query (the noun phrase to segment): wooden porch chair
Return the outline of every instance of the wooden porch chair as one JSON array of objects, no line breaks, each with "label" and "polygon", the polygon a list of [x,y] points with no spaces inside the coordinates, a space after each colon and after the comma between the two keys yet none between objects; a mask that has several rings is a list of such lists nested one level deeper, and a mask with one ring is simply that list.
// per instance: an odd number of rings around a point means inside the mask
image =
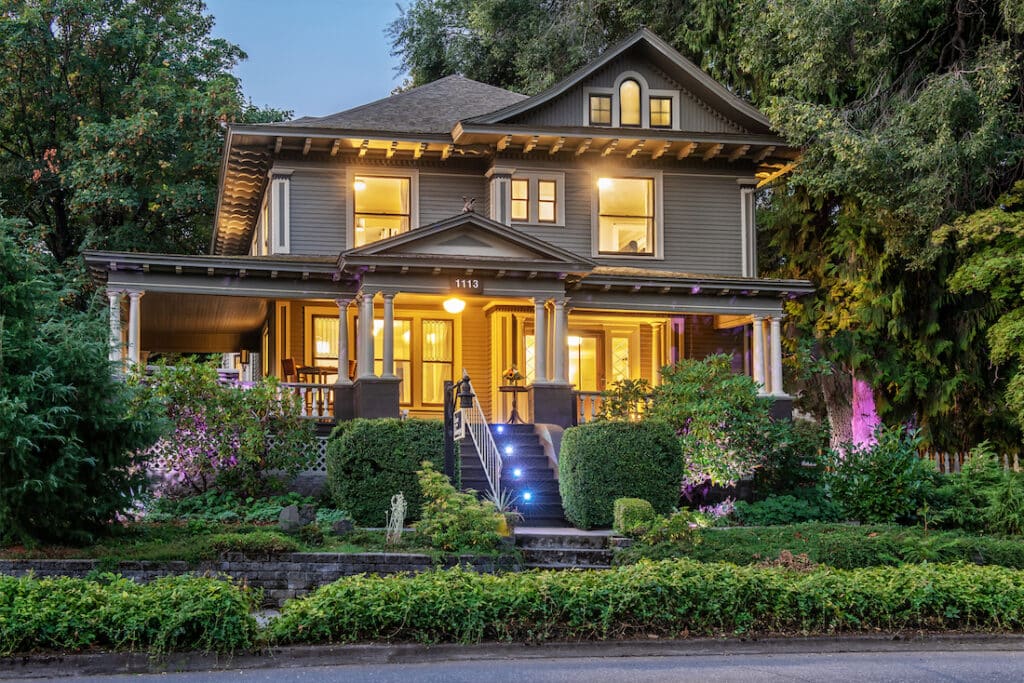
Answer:
[{"label": "wooden porch chair", "polygon": [[297,364],[295,359],[289,358],[281,359],[282,373],[281,381],[288,382],[298,382]]}]

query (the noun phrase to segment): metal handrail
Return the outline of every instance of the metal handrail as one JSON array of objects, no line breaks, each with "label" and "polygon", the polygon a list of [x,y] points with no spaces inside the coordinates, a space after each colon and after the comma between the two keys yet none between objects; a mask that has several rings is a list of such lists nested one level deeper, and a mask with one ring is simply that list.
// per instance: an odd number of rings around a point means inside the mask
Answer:
[{"label": "metal handrail", "polygon": [[495,500],[500,498],[500,483],[502,464],[501,454],[494,440],[488,421],[467,374],[464,372],[463,378],[473,395],[471,408],[463,409],[463,416],[466,428],[470,433]]}]

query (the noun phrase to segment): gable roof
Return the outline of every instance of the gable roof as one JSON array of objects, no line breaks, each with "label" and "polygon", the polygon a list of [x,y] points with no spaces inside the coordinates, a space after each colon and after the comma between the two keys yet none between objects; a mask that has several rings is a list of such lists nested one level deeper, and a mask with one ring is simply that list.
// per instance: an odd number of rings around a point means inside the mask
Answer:
[{"label": "gable roof", "polygon": [[501,109],[527,99],[524,95],[466,78],[460,75],[451,75],[421,86],[347,110],[321,117],[304,117],[288,122],[266,124],[267,128],[331,129],[389,133],[416,133],[447,136],[458,121]]},{"label": "gable roof", "polygon": [[773,132],[769,120],[754,107],[733,93],[647,28],[641,28],[617,44],[608,48],[596,59],[546,90],[530,98],[512,103],[500,110],[484,113],[464,120],[470,124],[493,124],[506,122],[511,118],[532,110],[562,95],[588,77],[597,72],[619,56],[633,49],[643,49],[647,56],[670,76],[685,87],[699,99],[736,121],[752,133],[769,135]]},{"label": "gable roof", "polygon": [[589,272],[596,265],[593,261],[475,213],[464,212],[431,224],[376,242],[343,252],[338,261],[342,270],[349,266],[371,265],[375,266],[392,265],[428,268],[449,267],[531,272],[576,273]]}]

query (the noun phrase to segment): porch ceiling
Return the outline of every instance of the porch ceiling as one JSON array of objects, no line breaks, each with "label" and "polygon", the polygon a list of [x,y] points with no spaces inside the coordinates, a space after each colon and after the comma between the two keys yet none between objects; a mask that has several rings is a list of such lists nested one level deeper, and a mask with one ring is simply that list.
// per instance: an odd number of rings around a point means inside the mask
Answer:
[{"label": "porch ceiling", "polygon": [[229,296],[192,296],[158,292],[151,292],[140,301],[141,344],[143,349],[152,352],[210,353],[235,351],[241,348],[253,348],[260,329],[267,317],[268,303],[263,299]]}]

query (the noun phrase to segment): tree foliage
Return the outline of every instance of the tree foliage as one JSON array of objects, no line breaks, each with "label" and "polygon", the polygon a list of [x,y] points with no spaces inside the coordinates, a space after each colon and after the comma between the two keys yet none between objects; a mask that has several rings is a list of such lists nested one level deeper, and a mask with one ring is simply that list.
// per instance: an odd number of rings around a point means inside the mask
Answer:
[{"label": "tree foliage", "polygon": [[279,120],[288,113],[255,108],[243,101],[238,81],[229,71],[245,55],[237,46],[210,36],[213,20],[199,0],[1,0],[0,5],[0,177],[0,195],[7,213],[26,219],[43,234],[47,248],[62,263],[84,247],[191,253],[205,251],[209,241],[222,141],[220,123],[227,120]]},{"label": "tree foliage", "polygon": [[[983,293],[948,288],[961,256],[955,245],[932,238],[943,225],[988,206],[1021,177],[1024,154],[1024,11],[1019,0],[860,0],[839,3],[817,0],[766,3],[747,0],[563,0],[555,3],[542,0],[416,0],[394,26],[395,50],[417,83],[454,72],[532,94],[574,70],[612,43],[645,24],[722,82],[766,112],[777,130],[805,151],[797,171],[761,196],[761,268],[764,275],[809,278],[819,286],[816,295],[790,305],[791,315],[801,333],[816,340],[817,356],[832,363],[825,394],[837,438],[848,438],[849,409],[836,410],[853,377],[870,381],[878,408],[889,422],[914,421],[928,440],[940,447],[963,448],[989,434],[1007,442],[1019,439],[999,399],[1002,380],[988,362],[984,341],[997,311]],[[507,34],[516,51],[506,70],[480,66],[500,59],[499,36]],[[498,32],[488,18],[515,6],[522,10]],[[428,43],[445,54],[445,60],[423,68]],[[472,60],[453,47],[472,43]],[[443,16],[437,23],[420,21],[423,16]],[[434,15],[442,7],[464,9]],[[535,30],[537,12],[547,15]]]},{"label": "tree foliage", "polygon": [[96,315],[73,310],[62,299],[67,293],[55,277],[46,273],[45,258],[21,245],[29,242],[24,225],[0,218],[0,542],[46,540],[84,541],[100,531],[119,513],[129,509],[146,482],[137,452],[157,439],[159,425],[153,405],[136,401],[131,389],[113,379],[108,358],[107,328]]}]

